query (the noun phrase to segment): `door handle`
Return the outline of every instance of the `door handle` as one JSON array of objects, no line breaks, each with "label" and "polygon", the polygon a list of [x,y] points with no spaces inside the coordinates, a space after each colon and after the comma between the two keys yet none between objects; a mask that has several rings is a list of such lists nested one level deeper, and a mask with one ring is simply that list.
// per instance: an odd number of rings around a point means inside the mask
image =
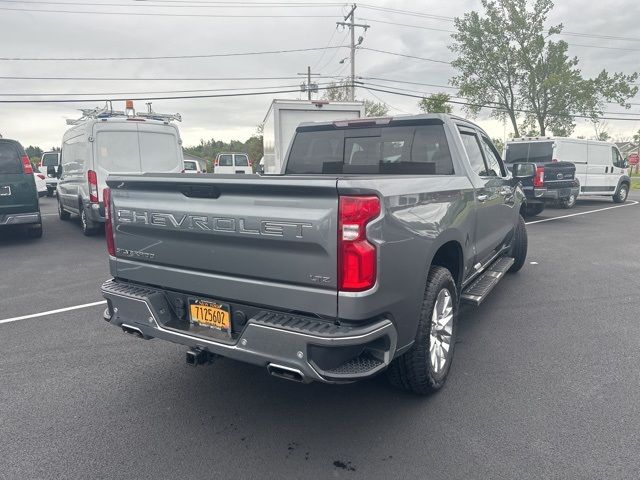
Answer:
[{"label": "door handle", "polygon": [[488,199],[488,195],[484,194],[482,194],[477,196],[477,200],[480,202],[484,202]]}]

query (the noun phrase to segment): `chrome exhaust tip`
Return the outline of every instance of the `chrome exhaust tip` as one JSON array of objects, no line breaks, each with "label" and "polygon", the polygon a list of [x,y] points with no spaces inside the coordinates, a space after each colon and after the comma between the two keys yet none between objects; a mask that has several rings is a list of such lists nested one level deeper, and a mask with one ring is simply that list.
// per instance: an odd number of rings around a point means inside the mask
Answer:
[{"label": "chrome exhaust tip", "polygon": [[267,370],[270,375],[281,378],[301,383],[305,383],[305,378],[303,373],[297,369],[275,364],[271,363],[267,365]]},{"label": "chrome exhaust tip", "polygon": [[139,328],[126,324],[122,324],[121,327],[123,332],[130,335],[133,335],[139,338],[145,338],[145,337],[143,333]]}]

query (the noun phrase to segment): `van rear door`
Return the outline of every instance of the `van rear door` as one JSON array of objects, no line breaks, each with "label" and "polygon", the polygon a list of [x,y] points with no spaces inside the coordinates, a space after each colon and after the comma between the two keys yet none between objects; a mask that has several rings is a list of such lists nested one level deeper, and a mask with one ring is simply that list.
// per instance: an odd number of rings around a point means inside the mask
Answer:
[{"label": "van rear door", "polygon": [[4,223],[6,215],[22,213],[32,213],[38,211],[38,198],[34,179],[32,173],[26,174],[23,167],[21,157],[25,153],[17,142],[0,139],[0,224]]},{"label": "van rear door", "polygon": [[182,153],[176,128],[172,125],[149,123],[141,120],[139,121],[97,123],[94,127],[95,147],[94,157],[95,161],[94,168],[97,173],[99,198],[102,199],[102,191],[106,186],[106,179],[109,174],[140,173],[180,173],[183,167]]}]

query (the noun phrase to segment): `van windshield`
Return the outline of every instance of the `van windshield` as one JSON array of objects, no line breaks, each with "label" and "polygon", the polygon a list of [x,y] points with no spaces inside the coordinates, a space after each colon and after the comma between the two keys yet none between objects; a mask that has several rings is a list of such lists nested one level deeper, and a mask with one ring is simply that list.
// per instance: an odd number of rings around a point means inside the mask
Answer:
[{"label": "van windshield", "polygon": [[151,172],[164,172],[175,170],[180,164],[177,141],[174,135],[160,133],[128,131],[104,131],[97,134],[97,157],[99,165],[106,171],[112,173]]},{"label": "van windshield", "polygon": [[552,161],[553,153],[553,142],[518,142],[516,143],[508,143],[506,146],[506,154],[505,163],[510,164],[522,162],[547,163]]}]

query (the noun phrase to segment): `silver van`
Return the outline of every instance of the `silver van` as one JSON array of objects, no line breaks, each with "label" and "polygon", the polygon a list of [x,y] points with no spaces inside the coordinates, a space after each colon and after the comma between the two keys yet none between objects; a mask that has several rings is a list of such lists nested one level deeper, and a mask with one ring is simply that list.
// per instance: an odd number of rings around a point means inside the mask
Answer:
[{"label": "silver van", "polygon": [[104,222],[104,207],[102,201],[102,192],[106,185],[107,175],[117,173],[180,173],[183,168],[183,157],[179,132],[175,125],[167,121],[131,116],[99,116],[95,118],[81,119],[63,135],[61,169],[57,187],[58,193],[58,212],[61,220],[67,220],[72,213],[80,216],[83,234],[88,235],[94,234]]}]

